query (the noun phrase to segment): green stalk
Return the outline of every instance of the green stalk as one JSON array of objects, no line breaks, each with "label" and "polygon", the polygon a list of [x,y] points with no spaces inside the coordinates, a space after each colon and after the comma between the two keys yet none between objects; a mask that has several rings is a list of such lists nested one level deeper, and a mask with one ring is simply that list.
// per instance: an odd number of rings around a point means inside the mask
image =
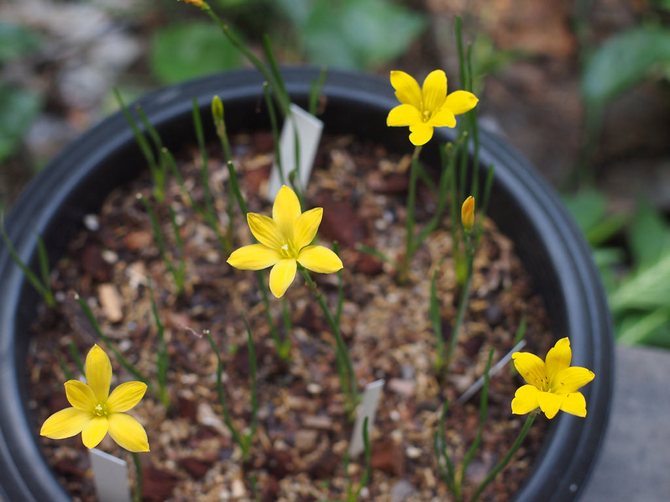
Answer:
[{"label": "green stalk", "polygon": [[144,382],[147,386],[149,391],[155,395],[157,395],[151,381],[146,377],[131,363],[126,359],[116,347],[112,340],[106,335],[102,331],[93,313],[85,300],[77,294],[75,294],[75,299],[79,304],[85,316],[94,330],[97,336],[114,355],[121,366],[138,380]]},{"label": "green stalk", "polygon": [[448,369],[459,337],[459,332],[464,319],[465,312],[467,308],[472,280],[473,270],[474,250],[472,244],[472,240],[470,236],[466,234],[466,276],[459,300],[456,318],[451,337],[449,341],[445,363],[445,371]]},{"label": "green stalk", "polygon": [[409,186],[406,207],[407,214],[406,221],[406,232],[405,253],[399,267],[398,276],[401,283],[407,281],[409,274],[409,266],[413,255],[415,251],[414,238],[416,199],[416,190],[418,173],[419,157],[423,146],[415,146],[411,162]]},{"label": "green stalk", "polygon": [[85,374],[85,368],[78,349],[74,341],[70,340],[68,344],[68,351],[77,368],[83,376]]},{"label": "green stalk", "polygon": [[159,398],[165,409],[169,408],[170,402],[167,380],[167,372],[169,364],[169,357],[165,338],[164,327],[158,311],[153,289],[149,287],[152,314],[156,328],[158,340],[157,361],[157,377],[159,389]]},{"label": "green stalk", "polygon": [[489,375],[494,351],[492,347],[489,352],[484,372],[484,382],[480,398],[479,411],[479,419],[475,439],[466,452],[460,467],[460,475],[455,485],[460,498],[462,493],[462,489],[467,469],[478,449],[481,442],[483,430],[488,416],[488,398],[490,382],[490,375]]},{"label": "green stalk", "polygon": [[300,266],[301,272],[308,286],[316,297],[317,301],[336,340],[336,359],[341,386],[346,398],[348,415],[351,417],[358,403],[359,397],[352,363],[346,346],[340,332],[340,328],[330,310],[323,295],[309,273],[304,267]]},{"label": "green stalk", "polygon": [[445,345],[442,332],[442,324],[439,301],[437,293],[437,288],[436,284],[437,276],[437,272],[434,272],[432,278],[430,288],[430,302],[429,311],[433,330],[436,342],[436,353],[435,368],[437,372],[440,372],[446,360]]},{"label": "green stalk", "polygon": [[272,87],[275,97],[280,106],[284,118],[290,114],[290,99],[286,92],[280,75],[276,76],[272,69],[272,61],[269,68],[257,57],[207,4],[203,5],[202,9],[220,28],[225,36],[263,76],[265,80],[269,82]]},{"label": "green stalk", "polygon": [[476,502],[484,490],[508,464],[516,452],[520,447],[523,441],[527,435],[537,415],[534,411],[533,413],[529,414],[520,432],[512,446],[505,456],[489,473],[479,486],[471,498],[471,502]]},{"label": "green stalk", "polygon": [[134,491],[133,498],[133,502],[141,502],[143,498],[143,472],[140,459],[139,454],[135,452],[131,452],[132,457],[136,475]]},{"label": "green stalk", "polygon": [[449,406],[448,400],[445,400],[440,415],[438,426],[438,430],[434,436],[434,449],[439,473],[441,474],[450,492],[455,494],[455,471],[453,463],[450,458],[447,451],[446,432],[446,417]]},{"label": "green stalk", "polygon": [[279,174],[280,182],[285,185],[287,182],[285,175],[282,161],[280,136],[278,122],[275,107],[271,97],[267,82],[264,82],[263,87],[263,93],[270,120],[273,139],[273,146],[275,159]]},{"label": "green stalk", "polygon": [[0,235],[7,250],[10,256],[14,262],[19,268],[33,287],[40,295],[49,308],[54,308],[56,304],[49,278],[47,255],[42,239],[38,235],[38,256],[40,271],[42,279],[37,276],[27,264],[23,262],[7,233],[4,227],[4,222],[0,222]]},{"label": "green stalk", "polygon": [[245,450],[245,442],[233,421],[228,405],[223,386],[222,376],[223,374],[223,361],[221,357],[220,352],[209,330],[205,330],[203,333],[207,339],[217,360],[217,366],[216,383],[218,399],[222,409],[224,422],[231,434],[233,441],[239,446],[244,456]]},{"label": "green stalk", "polygon": [[325,66],[320,69],[319,76],[312,83],[310,87],[309,99],[309,103],[308,110],[310,114],[315,116],[317,115],[320,96],[327,77],[327,69]]},{"label": "green stalk", "polygon": [[249,431],[245,436],[244,440],[245,444],[245,448],[243,451],[245,459],[248,459],[250,448],[258,426],[258,399],[257,376],[257,359],[255,347],[250,328],[247,321],[245,320],[247,335],[248,361],[250,370],[251,418],[251,422],[249,427]]}]

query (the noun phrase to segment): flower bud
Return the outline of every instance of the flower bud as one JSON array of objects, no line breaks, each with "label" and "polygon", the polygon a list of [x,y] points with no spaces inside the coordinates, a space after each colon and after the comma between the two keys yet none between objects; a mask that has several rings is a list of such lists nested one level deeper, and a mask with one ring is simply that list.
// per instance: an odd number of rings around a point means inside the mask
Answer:
[{"label": "flower bud", "polygon": [[217,126],[224,121],[224,107],[222,101],[218,95],[215,95],[212,100],[211,105],[211,110],[214,121]]},{"label": "flower bud", "polygon": [[463,203],[461,209],[461,220],[463,227],[467,232],[471,231],[475,221],[475,198],[472,196],[468,196]]}]

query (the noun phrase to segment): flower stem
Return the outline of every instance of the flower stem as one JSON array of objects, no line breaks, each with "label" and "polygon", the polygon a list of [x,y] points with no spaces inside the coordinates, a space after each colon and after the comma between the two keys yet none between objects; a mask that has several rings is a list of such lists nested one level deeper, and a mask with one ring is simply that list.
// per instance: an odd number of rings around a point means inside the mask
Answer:
[{"label": "flower stem", "polygon": [[415,237],[414,233],[415,221],[416,197],[416,191],[419,167],[419,157],[423,146],[416,146],[412,156],[408,193],[406,207],[407,214],[406,219],[406,226],[405,253],[400,264],[398,272],[399,281],[403,283],[408,279],[409,271],[409,266],[413,255],[416,249],[414,243]]},{"label": "flower stem", "polygon": [[143,473],[141,463],[138,452],[133,452],[131,453],[135,470],[136,477],[133,498],[133,502],[142,502],[143,484]]},{"label": "flower stem", "polygon": [[327,322],[332,331],[336,341],[336,359],[341,386],[346,398],[346,405],[349,416],[352,417],[359,399],[352,363],[345,343],[341,335],[339,325],[336,321],[329,308],[323,295],[307,270],[301,267],[301,271],[306,283],[314,294],[323,312]]},{"label": "flower stem", "polygon": [[471,502],[476,502],[488,484],[505,468],[521,445],[528,433],[536,417],[536,413],[530,413],[527,418],[515,441],[505,456],[489,473],[479,486],[471,498]]}]

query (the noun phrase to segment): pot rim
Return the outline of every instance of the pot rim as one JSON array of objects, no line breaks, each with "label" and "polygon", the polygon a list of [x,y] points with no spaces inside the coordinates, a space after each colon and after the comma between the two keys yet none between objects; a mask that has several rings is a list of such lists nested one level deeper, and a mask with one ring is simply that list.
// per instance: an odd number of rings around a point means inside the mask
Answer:
[{"label": "pot rim", "polygon": [[[569,336],[575,353],[574,363],[594,370],[597,376],[585,391],[589,406],[589,417],[584,420],[563,413],[552,421],[549,434],[530,475],[515,497],[519,501],[574,499],[583,488],[593,466],[606,429],[613,387],[614,352],[611,322],[604,292],[588,246],[554,191],[533,170],[529,163],[499,137],[480,131],[480,170],[493,163],[496,169],[490,216],[522,213],[526,219],[522,222],[512,221],[508,230],[517,233],[516,244],[527,235],[537,240],[540,246],[527,256],[529,263],[538,256],[546,256],[552,267],[548,272],[559,284],[551,294],[566,318],[556,337]],[[0,461],[4,471],[0,495],[10,500],[69,500],[49,468],[40,450],[22,392],[21,371],[27,341],[18,335],[17,316],[32,315],[25,299],[37,297],[4,248],[0,248],[0,274],[3,284],[0,299],[0,410]],[[121,114],[117,112],[94,127],[62,151],[24,190],[6,220],[6,229],[22,260],[35,263],[37,235],[60,233],[55,228],[64,217],[74,223],[81,214],[66,207],[75,193],[91,182],[92,173],[121,150],[133,148],[134,138]],[[159,130],[190,114],[192,97],[204,111],[215,93],[220,95],[226,107],[239,101],[256,102],[261,94],[262,77],[253,70],[241,70],[193,80],[156,91],[137,101]],[[389,110],[397,103],[387,79],[353,72],[330,70],[322,93],[331,104],[362,107],[378,114]],[[319,75],[319,68],[284,68],[287,91],[301,102],[309,95],[310,83]],[[399,146],[408,150],[407,130],[386,133],[400,139]],[[436,130],[436,139],[442,141],[453,138],[451,130]]]}]

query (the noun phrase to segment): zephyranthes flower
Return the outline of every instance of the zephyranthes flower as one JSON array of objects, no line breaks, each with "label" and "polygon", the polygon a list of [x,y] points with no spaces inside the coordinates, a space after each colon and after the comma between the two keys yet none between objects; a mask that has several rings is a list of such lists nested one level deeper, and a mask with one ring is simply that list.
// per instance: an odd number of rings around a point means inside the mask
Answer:
[{"label": "zephyranthes flower", "polygon": [[448,127],[452,128],[456,126],[456,120],[455,116],[469,111],[477,105],[478,99],[473,93],[460,90],[447,95],[447,77],[443,70],[434,70],[425,79],[421,88],[415,79],[403,71],[390,71],[390,78],[391,84],[395,90],[395,95],[401,104],[393,108],[389,113],[387,119],[387,126],[409,126],[411,133],[408,139],[416,146],[424,145],[432,138],[434,127]]},{"label": "zephyranthes flower", "polygon": [[272,212],[272,218],[252,212],[247,214],[247,221],[253,235],[261,243],[245,246],[233,252],[227,261],[233,267],[246,270],[260,270],[272,266],[269,282],[271,292],[278,298],[282,297],[295,278],[298,263],[309,270],[320,273],[333,273],[343,268],[340,258],[330,249],[317,245],[310,245],[315,237],[322,218],[323,208],[314,208],[301,214],[300,202],[292,189],[284,185],[279,191],[275,199]]},{"label": "zephyranthes flower", "polygon": [[114,441],[122,447],[132,452],[149,452],[149,446],[146,432],[141,424],[133,417],[125,413],[134,407],[144,396],[147,386],[143,382],[135,381],[126,382],[118,386],[109,394],[112,372],[110,360],[103,350],[95,344],[87,355],[85,366],[86,384],[76,380],[70,380],[64,383],[67,398],[72,406],[57,412],[49,417],[44,423],[40,431],[41,435],[54,439],[62,439],[71,437],[81,432],[83,444],[88,448],[94,448],[99,444],[108,432]]},{"label": "zephyranthes flower", "polygon": [[578,389],[595,379],[595,374],[586,368],[570,366],[572,354],[569,339],[565,337],[557,341],[553,348],[549,349],[545,362],[532,353],[519,352],[512,355],[517,370],[528,383],[516,391],[511,407],[514,414],[526,414],[539,407],[550,420],[561,410],[570,414],[585,418],[587,413],[585,398]]}]

